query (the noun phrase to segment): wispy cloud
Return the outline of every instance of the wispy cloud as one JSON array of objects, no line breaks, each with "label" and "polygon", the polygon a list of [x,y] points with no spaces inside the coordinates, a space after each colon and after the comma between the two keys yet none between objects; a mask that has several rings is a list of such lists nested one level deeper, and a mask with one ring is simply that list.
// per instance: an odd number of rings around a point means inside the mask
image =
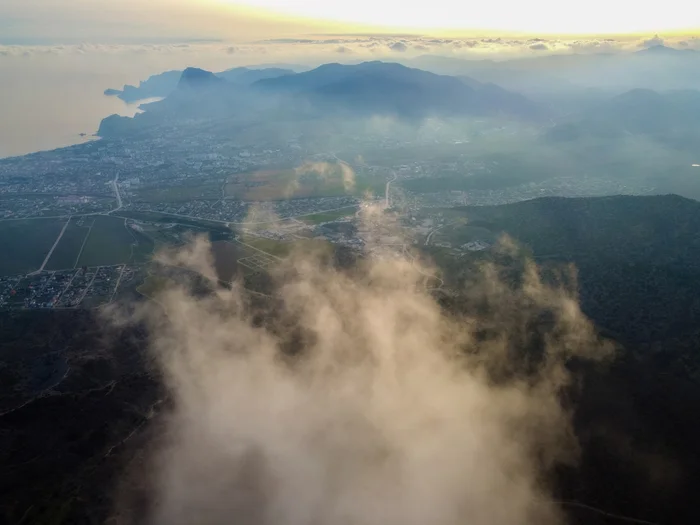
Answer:
[{"label": "wispy cloud", "polygon": [[640,39],[609,38],[603,39],[560,39],[534,38],[525,40],[501,37],[475,38],[437,38],[422,36],[375,36],[361,37],[353,35],[347,38],[336,37],[330,38],[288,38],[251,42],[181,42],[129,44],[106,44],[82,43],[59,45],[0,45],[0,60],[11,60],[57,56],[90,59],[107,58],[118,62],[138,55],[151,64],[163,64],[169,67],[183,67],[194,64],[212,68],[251,64],[260,60],[291,61],[311,66],[337,59],[338,55],[344,55],[355,60],[384,58],[390,60],[428,54],[465,58],[512,58],[534,54],[558,54],[625,53],[660,44],[685,49],[700,49],[700,39],[692,36],[667,38],[657,35]]},{"label": "wispy cloud", "polygon": [[[434,270],[410,255],[391,253],[377,245],[351,273],[338,270],[307,246],[280,263],[270,272],[276,301],[268,307],[255,307],[240,282],[207,295],[191,293],[186,284],[167,288],[158,294],[158,307],[137,307],[133,318],[148,328],[151,350],[172,400],[144,462],[133,462],[141,475],[135,495],[127,494],[118,509],[125,522],[136,507],[145,521],[178,525],[227,523],[233,515],[245,524],[272,522],[282,525],[349,522],[371,525],[454,524],[468,519],[475,525],[501,523],[558,524],[562,518],[544,480],[558,465],[575,463],[578,450],[570,408],[561,405],[562,392],[572,383],[569,361],[607,359],[613,347],[599,340],[591,322],[581,313],[573,290],[546,286],[533,263],[527,263],[521,279],[502,281],[496,267],[484,267],[465,288],[460,310],[448,316],[428,290]],[[217,287],[210,246],[202,239],[169,258],[179,266],[185,265]],[[388,223],[380,207],[362,206],[363,226],[370,238],[381,236]],[[512,249],[506,241],[498,249],[505,258]],[[110,319],[125,320],[112,308]],[[132,507],[135,502],[151,501],[155,504]]]},{"label": "wispy cloud", "polygon": [[659,35],[655,35],[655,36],[649,39],[643,41],[640,45],[640,47],[646,47],[646,48],[655,46],[660,45],[664,45],[665,41],[663,38],[659,37]]}]

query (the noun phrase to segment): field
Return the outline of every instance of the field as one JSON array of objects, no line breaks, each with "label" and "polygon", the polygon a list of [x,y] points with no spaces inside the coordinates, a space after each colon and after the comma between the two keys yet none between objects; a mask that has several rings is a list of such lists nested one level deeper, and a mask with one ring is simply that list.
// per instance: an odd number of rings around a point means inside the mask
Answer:
[{"label": "field", "polygon": [[324,222],[328,222],[352,216],[357,212],[357,206],[352,206],[350,207],[344,208],[333,211],[319,213],[317,214],[300,217],[300,220],[312,224],[319,224]]},{"label": "field", "polygon": [[176,216],[169,214],[154,212],[130,211],[120,211],[111,215],[117,217],[129,218],[141,221],[148,222],[175,223],[181,225],[190,226],[211,231],[216,231],[229,234],[231,230],[223,223],[219,222],[211,221],[204,219],[189,219],[185,217]]},{"label": "field", "polygon": [[133,191],[135,202],[181,202],[200,199],[217,199],[221,197],[221,186],[216,184],[207,183],[199,185],[184,185],[171,187],[157,188],[144,188]]},{"label": "field", "polygon": [[74,268],[78,259],[81,249],[90,231],[90,229],[94,221],[94,217],[72,217],[70,222],[47,264],[45,269],[54,271],[58,270]]},{"label": "field", "polygon": [[261,255],[268,254],[277,257],[283,257],[290,254],[295,249],[301,249],[307,252],[314,250],[323,249],[327,248],[331,245],[325,241],[310,239],[292,241],[294,242],[283,241],[251,236],[246,236],[241,239],[242,243],[251,247],[254,251],[259,250],[256,254]]},{"label": "field", "polygon": [[240,265],[239,261],[253,254],[251,250],[238,243],[223,241],[217,241],[212,244],[212,252],[214,256],[214,263],[216,272],[219,279],[226,282],[231,282],[237,277],[242,270],[245,273],[252,273],[252,271],[246,271],[245,265]]},{"label": "field", "polygon": [[2,249],[0,256],[0,275],[12,275],[31,272],[39,269],[65,224],[65,220],[49,219],[34,219],[32,220],[13,220],[0,222],[0,245]]},{"label": "field", "polygon": [[153,251],[153,244],[151,240],[128,227],[125,220],[117,217],[105,216],[95,216],[95,222],[86,241],[82,252],[79,258],[77,266],[97,266],[139,262],[145,262]]},{"label": "field", "polygon": [[164,276],[150,274],[141,285],[137,287],[137,291],[144,296],[153,299],[162,291],[176,282]]},{"label": "field", "polygon": [[339,164],[325,164],[327,171],[322,175],[313,168],[303,171],[292,169],[264,170],[234,175],[224,189],[227,197],[244,200],[261,201],[279,200],[293,198],[303,198],[341,196],[355,192],[352,188],[344,186],[342,170]]}]

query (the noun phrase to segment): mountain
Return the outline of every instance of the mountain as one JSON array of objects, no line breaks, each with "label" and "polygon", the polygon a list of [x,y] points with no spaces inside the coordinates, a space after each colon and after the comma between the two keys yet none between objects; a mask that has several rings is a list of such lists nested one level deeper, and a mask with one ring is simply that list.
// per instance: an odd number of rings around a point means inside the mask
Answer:
[{"label": "mountain", "polygon": [[641,50],[636,52],[638,56],[639,55],[672,55],[688,53],[694,53],[695,51],[691,49],[678,49],[666,46],[662,44],[658,44]]},{"label": "mountain", "polygon": [[[464,216],[467,225],[456,229],[454,243],[473,239],[474,232],[487,230],[494,234],[507,233],[530,252],[541,267],[543,278],[561,283],[560,267],[573,263],[577,269],[577,285],[582,310],[604,334],[621,344],[614,362],[603,370],[583,370],[576,389],[578,394],[574,424],[582,449],[577,468],[562,469],[557,499],[573,501],[649,522],[682,525],[700,522],[700,509],[694,499],[700,487],[700,456],[696,453],[700,434],[700,421],[696,415],[700,400],[700,299],[700,202],[671,195],[645,197],[617,196],[594,198],[546,198],[499,206],[468,207],[448,210],[450,220]],[[613,524],[572,505],[570,524]],[[454,269],[470,275],[463,258]]]},{"label": "mountain", "polygon": [[[169,96],[177,87],[183,74],[183,70],[171,70],[150,77],[146,80],[140,82],[138,86],[125,85],[122,90],[110,89],[105,90],[105,95],[116,96],[128,103],[151,98],[163,98]],[[303,66],[288,66],[282,63],[281,65],[237,67],[216,74],[216,76],[234,84],[248,85],[262,79],[278,76],[294,74],[295,70],[304,70]]]},{"label": "mountain", "polygon": [[171,70],[150,77],[146,80],[140,82],[138,86],[129,85],[125,85],[122,90],[109,89],[105,91],[106,95],[116,96],[128,103],[130,103],[150,98],[163,97],[167,96],[176,88],[182,74],[181,70]]},{"label": "mountain", "polygon": [[[483,82],[493,82],[507,89],[521,92],[530,98],[535,94],[547,94],[579,91],[592,88],[604,89],[618,93],[637,88],[664,90],[696,89],[700,83],[700,53],[689,50],[682,50],[660,45],[632,52],[619,52],[611,53],[583,51],[579,53],[561,54],[545,54],[499,61],[425,55],[404,61],[408,65],[437,73],[457,76],[466,75]],[[600,42],[593,50],[605,48],[606,42]]]},{"label": "mountain", "polygon": [[199,89],[220,86],[226,81],[223,79],[218,77],[213,73],[199,68],[189,67],[182,72],[177,88],[180,89]]},{"label": "mountain", "polygon": [[662,93],[647,89],[635,89],[615,97],[595,107],[568,117],[549,130],[547,137],[552,140],[565,142],[588,137],[607,139],[626,136],[642,136],[668,146],[686,150],[695,149],[700,137],[700,91],[691,90],[673,91]]},{"label": "mountain", "polygon": [[352,65],[326,64],[308,72],[258,81],[252,87],[262,93],[290,96],[298,100],[303,100],[325,111],[339,110],[357,113],[379,113],[418,118],[430,115],[492,115],[503,114],[523,118],[538,118],[542,113],[539,107],[522,96],[492,85],[480,84],[476,86],[465,80],[445,75],[440,75],[394,63],[375,61]]},{"label": "mountain", "polygon": [[[359,117],[377,115],[388,115],[409,119],[420,119],[432,116],[465,116],[506,117],[533,121],[540,120],[547,114],[541,107],[519,94],[511,92],[493,84],[431,73],[397,64],[376,61],[353,65],[327,64],[310,71],[294,74],[287,70],[270,68],[258,70],[236,68],[218,75],[198,68],[189,68],[182,73],[176,89],[164,100],[148,105],[147,111],[132,118],[113,116],[104,119],[98,133],[102,137],[122,136],[167,122],[173,123],[179,120],[200,121],[206,120],[259,122],[267,119],[288,120],[328,117]],[[239,83],[222,78],[238,79]],[[246,83],[255,78],[259,78],[251,84]],[[206,88],[206,97],[200,92]]]},{"label": "mountain", "polygon": [[216,74],[216,76],[234,84],[250,85],[260,80],[274,78],[283,76],[294,75],[294,71],[290,69],[276,68],[253,69],[245,67],[237,67]]}]

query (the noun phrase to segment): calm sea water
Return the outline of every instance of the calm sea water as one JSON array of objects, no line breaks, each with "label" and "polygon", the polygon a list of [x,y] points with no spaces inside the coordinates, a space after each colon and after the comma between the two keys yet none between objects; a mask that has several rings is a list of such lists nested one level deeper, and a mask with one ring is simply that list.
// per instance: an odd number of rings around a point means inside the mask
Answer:
[{"label": "calm sea water", "polygon": [[[118,88],[127,82],[131,83],[135,79],[124,79],[115,75],[94,73],[95,71],[49,70],[29,64],[14,71],[0,70],[0,157],[14,156],[71,145],[94,139],[93,135],[98,129],[101,119],[112,114],[131,116],[138,112],[139,103],[127,104],[115,97],[107,97],[103,93],[106,88],[113,87]],[[81,132],[87,136],[81,137]]]}]

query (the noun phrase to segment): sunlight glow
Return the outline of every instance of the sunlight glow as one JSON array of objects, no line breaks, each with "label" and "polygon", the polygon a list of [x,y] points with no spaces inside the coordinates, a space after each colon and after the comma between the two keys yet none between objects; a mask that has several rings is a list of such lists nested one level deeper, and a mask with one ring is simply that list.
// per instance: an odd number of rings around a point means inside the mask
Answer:
[{"label": "sunlight glow", "polygon": [[339,22],[351,25],[370,25],[375,27],[453,31],[501,31],[525,33],[573,34],[634,33],[664,31],[691,31],[700,25],[700,4],[683,0],[668,0],[655,9],[641,9],[637,0],[592,0],[574,3],[557,0],[533,0],[526,2],[515,0],[497,0],[485,3],[466,2],[455,0],[416,0],[412,2],[398,0],[216,0],[223,3],[259,8],[282,17],[290,16]]}]

